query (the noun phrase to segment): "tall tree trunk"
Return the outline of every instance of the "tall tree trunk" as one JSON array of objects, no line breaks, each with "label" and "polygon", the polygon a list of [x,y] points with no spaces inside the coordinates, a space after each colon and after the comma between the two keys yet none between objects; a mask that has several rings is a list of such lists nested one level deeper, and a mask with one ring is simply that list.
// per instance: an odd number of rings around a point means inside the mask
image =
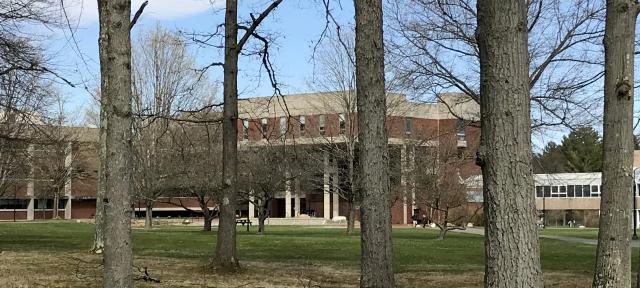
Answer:
[{"label": "tall tree trunk", "polygon": [[265,212],[261,212],[260,214],[259,212],[258,222],[259,220],[258,227],[258,234],[263,235],[265,231],[265,221],[267,217]]},{"label": "tall tree trunk", "polygon": [[212,227],[212,222],[213,218],[214,218],[212,214],[206,213],[204,216],[204,222],[203,231],[211,231]]},{"label": "tall tree trunk", "polygon": [[153,222],[153,202],[151,201],[146,201],[145,204],[146,211],[145,212],[145,229],[151,229],[153,225],[152,220]]},{"label": "tall tree trunk", "polygon": [[104,287],[132,287],[132,266],[133,262],[131,240],[131,216],[132,166],[131,128],[132,122],[131,69],[130,18],[131,0],[98,0],[100,29],[99,46],[101,74],[101,108],[105,113],[105,124],[100,126],[105,129],[105,143],[106,153],[99,156],[104,165],[105,203]]},{"label": "tall tree trunk", "polygon": [[478,23],[476,35],[480,52],[481,140],[477,162],[482,168],[484,182],[485,248],[485,287],[543,287],[543,277],[540,266],[538,237],[535,222],[535,199],[531,189],[533,182],[531,167],[531,131],[528,65],[527,2],[519,0],[485,0],[477,2]]},{"label": "tall tree trunk", "polygon": [[55,195],[54,193],[53,206],[52,220],[53,219],[59,219],[58,215],[59,211],[58,207],[59,203],[59,195],[57,190]]},{"label": "tall tree trunk", "polygon": [[385,93],[382,4],[382,0],[355,0],[356,40],[355,46],[356,64],[356,77],[359,144],[359,161],[362,177],[359,181],[362,195],[361,210],[361,287],[394,287],[392,239],[391,234],[391,221],[389,193],[390,189],[388,166],[388,146],[385,121],[386,115],[386,97]]},{"label": "tall tree trunk", "polygon": [[606,8],[606,18],[604,42],[605,54],[605,82],[603,136],[603,165],[598,247],[593,287],[631,287],[631,249],[630,245],[633,192],[633,96],[634,74],[634,43],[636,19],[638,6],[635,1],[623,0],[608,0]]},{"label": "tall tree trunk", "polygon": [[237,25],[237,0],[226,0],[225,29],[225,52],[223,90],[224,97],[223,118],[223,190],[220,199],[220,210],[218,234],[214,261],[220,267],[233,269],[239,265],[236,253],[236,230],[235,215],[237,191],[237,168],[238,164],[237,151],[237,122],[238,118],[237,95],[237,73],[238,57],[237,36],[238,32]]},{"label": "tall tree trunk", "polygon": [[355,150],[353,146],[353,142],[348,144],[351,146],[349,148],[348,179],[350,187],[349,188],[350,190],[347,197],[348,203],[348,207],[347,230],[347,235],[352,235],[355,231],[355,223],[356,207],[355,203],[358,198],[356,184],[354,180],[355,170],[354,164],[355,162]]},{"label": "tall tree trunk", "polygon": [[[94,219],[95,230],[94,237],[94,243],[91,252],[98,254],[102,254],[104,247],[104,228],[105,224],[104,217],[104,204],[103,200],[106,196],[105,191],[105,186],[106,184],[104,174],[105,162],[101,160],[99,165],[98,176],[98,187],[96,195],[96,207]],[[99,142],[98,149],[99,155],[106,155],[105,137],[106,125],[105,109],[100,109],[100,117]]]},{"label": "tall tree trunk", "polygon": [[353,235],[355,231],[355,224],[356,210],[356,206],[354,202],[352,201],[348,201],[349,210],[347,222],[347,235]]}]

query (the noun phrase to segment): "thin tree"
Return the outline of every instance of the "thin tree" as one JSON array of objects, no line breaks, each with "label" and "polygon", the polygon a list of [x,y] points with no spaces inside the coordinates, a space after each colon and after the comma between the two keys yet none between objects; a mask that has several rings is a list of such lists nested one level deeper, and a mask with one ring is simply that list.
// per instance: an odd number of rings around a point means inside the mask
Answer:
[{"label": "thin tree", "polygon": [[630,245],[632,208],[631,204],[635,199],[633,192],[633,152],[634,148],[633,135],[634,43],[637,17],[640,7],[637,1],[621,0],[611,0],[606,2],[606,17],[604,43],[605,55],[604,110],[603,133],[603,176],[600,210],[599,232],[596,265],[594,273],[593,287],[631,287],[631,249]]},{"label": "thin tree", "polygon": [[[238,260],[236,250],[236,231],[235,214],[238,189],[238,157],[237,146],[238,94],[237,89],[238,57],[244,46],[251,37],[256,38],[264,43],[265,47],[262,57],[264,61],[268,61],[267,48],[268,43],[265,38],[256,33],[256,29],[269,14],[278,7],[282,0],[275,0],[261,13],[256,18],[253,14],[248,26],[238,24],[237,13],[238,0],[227,0],[225,10],[225,34],[224,45],[225,49],[223,89],[223,99],[224,103],[223,110],[223,169],[222,178],[223,190],[219,198],[220,206],[219,226],[214,261],[219,266],[225,268],[234,268],[238,266]],[[238,29],[246,31],[238,42]]]},{"label": "thin tree", "polygon": [[386,100],[385,87],[382,0],[355,0],[356,39],[355,43],[357,103],[358,117],[359,163],[362,176],[360,180],[360,190],[362,194],[361,217],[361,287],[394,287],[392,236],[391,235],[391,218],[389,200],[390,188],[388,166],[388,146],[386,123]]},{"label": "thin tree", "polygon": [[527,5],[525,1],[513,0],[509,1],[488,0],[477,2],[478,20],[477,37],[480,60],[480,106],[482,119],[480,145],[476,161],[482,167],[483,181],[485,228],[485,287],[543,287],[543,278],[540,266],[538,237],[535,222],[535,196],[531,191],[533,180],[531,168],[531,126],[529,94],[527,39]]},{"label": "thin tree", "polygon": [[131,267],[133,263],[131,229],[131,209],[132,173],[132,131],[131,51],[130,32],[131,0],[98,0],[100,34],[99,43],[101,78],[101,140],[100,157],[101,165],[100,180],[103,191],[104,227],[104,275],[103,281],[104,287],[115,288],[133,287]]}]

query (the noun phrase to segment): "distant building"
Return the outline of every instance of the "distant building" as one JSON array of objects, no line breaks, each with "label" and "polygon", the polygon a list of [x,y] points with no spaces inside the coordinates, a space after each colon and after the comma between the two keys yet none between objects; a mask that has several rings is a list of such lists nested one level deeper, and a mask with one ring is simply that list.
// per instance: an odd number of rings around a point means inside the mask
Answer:
[{"label": "distant building", "polygon": [[[479,106],[465,95],[452,93],[439,95],[441,100],[433,103],[424,103],[407,100],[403,94],[389,94],[387,100],[388,109],[387,124],[391,166],[399,176],[395,185],[401,195],[394,203],[392,209],[392,223],[411,223],[411,216],[417,208],[410,178],[406,176],[406,171],[413,169],[428,169],[428,167],[415,167],[412,157],[416,154],[416,145],[428,149],[452,149],[465,152],[469,155],[475,155],[479,142]],[[355,93],[347,92],[316,93],[242,99],[239,103],[238,135],[239,149],[274,143],[296,144],[311,148],[332,143],[340,146],[345,140],[345,128],[350,117],[343,101],[347,99],[355,106]],[[94,217],[98,167],[97,144],[97,129],[83,128],[75,128],[79,136],[69,146],[67,158],[77,159],[78,165],[84,172],[66,182],[63,197],[58,197],[59,217],[67,219],[81,219]],[[303,214],[320,221],[332,219],[337,216],[346,216],[348,211],[343,199],[333,191],[335,184],[339,182],[335,167],[341,159],[326,161],[322,172],[317,175],[319,184],[317,188],[301,191],[282,191],[273,202],[270,213],[272,219],[279,218],[295,218]],[[0,220],[32,220],[52,217],[54,201],[49,197],[39,198],[38,181],[47,181],[39,178],[36,173],[27,173],[15,179],[15,184],[0,200]],[[154,208],[154,216],[187,216],[191,214],[180,207],[159,201]],[[467,159],[459,173],[463,180],[481,173],[474,163],[473,159]],[[240,201],[238,207],[240,216],[253,218],[256,214],[253,205],[246,201]],[[182,203],[195,211],[200,211],[196,200],[185,198]],[[144,215],[144,206],[134,202],[134,209],[137,215]],[[37,150],[37,144],[30,144],[31,149]]]}]

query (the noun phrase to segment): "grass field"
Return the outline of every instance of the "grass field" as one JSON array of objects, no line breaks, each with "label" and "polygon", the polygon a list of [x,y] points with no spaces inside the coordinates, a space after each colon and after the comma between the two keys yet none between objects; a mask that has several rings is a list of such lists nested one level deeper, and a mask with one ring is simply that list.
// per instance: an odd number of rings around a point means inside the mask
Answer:
[{"label": "grass field", "polygon": [[[343,229],[315,227],[294,227],[270,226],[264,236],[238,229],[238,251],[243,269],[241,273],[232,275],[217,272],[206,266],[214,248],[216,233],[188,227],[169,227],[157,228],[150,231],[133,229],[135,265],[149,268],[151,275],[163,281],[159,284],[137,283],[142,287],[240,287],[352,287],[358,283],[359,235],[346,236]],[[44,286],[49,287],[90,287],[100,285],[100,257],[86,253],[92,244],[93,225],[63,222],[59,223],[0,223],[0,276],[0,287]],[[478,235],[451,233],[445,241],[435,240],[437,231],[426,229],[394,229],[394,263],[399,287],[477,287],[482,285],[483,259],[483,238]],[[555,287],[589,287],[594,262],[595,246],[545,239],[541,239],[541,257],[547,285]],[[542,234],[588,238],[596,230],[545,229]]]}]

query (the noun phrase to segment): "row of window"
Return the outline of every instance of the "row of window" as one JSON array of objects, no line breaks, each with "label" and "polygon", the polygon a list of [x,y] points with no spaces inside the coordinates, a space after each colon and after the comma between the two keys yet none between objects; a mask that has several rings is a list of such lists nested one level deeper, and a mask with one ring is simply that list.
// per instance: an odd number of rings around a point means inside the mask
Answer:
[{"label": "row of window", "polygon": [[536,186],[536,197],[558,198],[573,197],[599,197],[601,189],[599,185],[569,185],[565,186]]},{"label": "row of window", "polygon": [[[536,197],[556,198],[575,197],[600,197],[602,190],[601,185],[568,185],[564,186],[535,186],[536,193]],[[634,194],[638,197],[637,193],[640,189],[640,184],[636,184],[634,187]]]},{"label": "row of window", "polygon": [[[461,141],[465,141],[465,121],[462,119],[458,119],[456,127],[457,140]],[[262,118],[261,121],[260,131],[263,139],[266,139],[268,134],[268,118]],[[326,132],[326,115],[319,115],[319,135],[324,136]],[[280,135],[281,137],[285,135],[288,128],[287,121],[287,117],[280,117],[279,120]],[[305,137],[305,130],[306,120],[304,115],[298,116],[300,137]],[[413,127],[413,118],[405,118],[405,134],[408,136],[412,135]],[[344,134],[346,130],[346,122],[344,113],[339,113],[339,126],[340,134]],[[249,136],[249,119],[243,119],[243,140],[248,140]]]},{"label": "row of window", "polygon": [[[9,210],[18,209],[28,209],[29,204],[30,200],[28,199],[0,199],[0,210],[5,209]],[[34,205],[34,209],[53,209],[54,205],[54,199],[35,199]],[[68,199],[59,199],[58,205],[58,209],[65,209]]]},{"label": "row of window", "polygon": [[[286,134],[289,127],[287,117],[279,117],[279,134],[282,138]],[[304,137],[306,133],[306,117],[302,115],[298,116],[299,128],[299,136]],[[261,121],[260,130],[263,139],[266,139],[268,135],[268,118],[262,118]],[[324,136],[326,132],[326,115],[319,115],[319,134]],[[344,134],[346,130],[346,123],[345,116],[342,112],[338,115],[339,117],[339,126],[340,134]],[[249,120],[244,118],[243,123],[243,140],[248,140],[249,136]]]}]

